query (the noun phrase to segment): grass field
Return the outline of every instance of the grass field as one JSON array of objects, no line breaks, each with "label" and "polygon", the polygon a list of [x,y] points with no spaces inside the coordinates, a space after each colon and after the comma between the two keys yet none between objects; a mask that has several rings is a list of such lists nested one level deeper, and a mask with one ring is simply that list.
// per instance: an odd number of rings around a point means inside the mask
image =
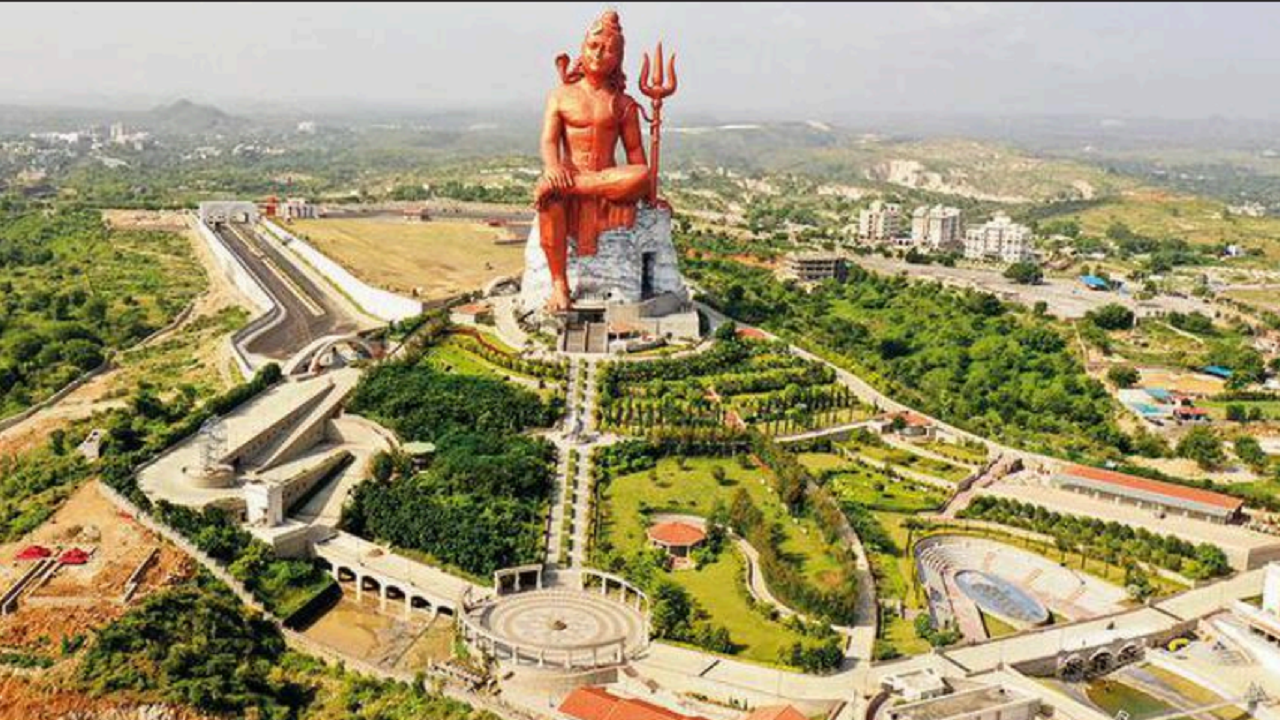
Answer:
[{"label": "grass field", "polygon": [[523,266],[523,244],[497,245],[494,240],[506,236],[508,231],[476,222],[441,220],[418,223],[406,222],[398,218],[329,219],[296,221],[289,226],[290,231],[304,238],[366,282],[391,291],[428,299],[448,296],[477,289],[493,277],[517,273]]},{"label": "grass field", "polygon": [[874,510],[901,513],[911,513],[936,509],[946,500],[944,493],[930,485],[907,479],[895,479],[868,465],[852,464],[831,479],[831,489],[841,501],[858,503]]},{"label": "grass field", "polygon": [[[838,562],[830,553],[827,544],[815,522],[810,519],[794,519],[789,515],[759,469],[745,470],[730,460],[706,458],[691,458],[686,461],[687,470],[680,470],[675,459],[662,459],[656,468],[657,482],[651,482],[648,471],[618,477],[611,481],[602,494],[611,507],[609,535],[615,546],[625,554],[633,554],[647,543],[645,513],[668,511],[707,516],[718,499],[728,506],[739,489],[745,489],[754,503],[769,520],[777,522],[782,530],[783,540],[779,548],[802,570],[808,579],[818,585],[828,585],[837,574]],[[725,469],[726,485],[719,485],[711,475],[711,468],[717,465]]]},{"label": "grass field", "polygon": [[749,605],[743,585],[744,560],[734,547],[726,547],[715,562],[695,570],[666,573],[669,578],[686,589],[710,615],[713,621],[726,627],[733,642],[744,647],[738,657],[764,663],[775,664],[780,650],[802,640],[802,636],[778,622],[769,620]]},{"label": "grass field", "polygon": [[987,461],[987,449],[982,446],[971,446],[948,443],[936,441],[921,444],[922,449],[938,454],[964,464],[979,465]]},{"label": "grass field", "polygon": [[884,445],[866,444],[850,441],[846,446],[853,452],[895,466],[956,483],[962,480],[971,473],[971,469],[914,453],[908,450]]},{"label": "grass field", "polygon": [[1223,202],[1150,190],[1145,190],[1126,194],[1118,200],[1088,209],[1076,215],[1085,234],[1102,237],[1114,222],[1124,223],[1137,234],[1158,238],[1181,238],[1196,244],[1237,243],[1247,247],[1262,247],[1270,261],[1280,259],[1280,219],[1223,216]]},{"label": "grass field", "polygon": [[979,610],[988,637],[993,638],[997,638],[1015,634],[1019,631],[1016,627],[1008,623],[989,613]]},{"label": "grass field", "polygon": [[1240,405],[1248,411],[1256,407],[1262,412],[1264,420],[1280,420],[1280,401],[1209,400],[1205,400],[1198,403],[1208,409],[1211,416],[1214,420],[1225,420],[1226,408],[1229,405]]}]

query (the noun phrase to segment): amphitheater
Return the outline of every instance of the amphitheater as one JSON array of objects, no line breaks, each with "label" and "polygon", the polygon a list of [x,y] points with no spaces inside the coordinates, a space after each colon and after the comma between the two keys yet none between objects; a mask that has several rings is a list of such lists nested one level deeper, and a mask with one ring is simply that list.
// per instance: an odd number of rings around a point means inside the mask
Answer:
[{"label": "amphitheater", "polygon": [[988,638],[980,609],[1021,629],[1047,622],[1051,612],[1070,622],[1121,610],[1129,596],[1123,589],[1081,572],[1066,568],[1042,556],[987,539],[958,535],[940,535],[925,539],[916,545],[915,554],[917,572],[928,596],[930,611],[937,625],[955,625],[968,640],[979,641]]},{"label": "amphitheater", "polygon": [[642,651],[649,642],[649,599],[640,591],[616,576],[585,570],[577,588],[563,587],[533,590],[488,598],[476,605],[468,605],[460,618],[464,637],[472,644],[503,663],[566,670],[580,670],[618,665]]}]

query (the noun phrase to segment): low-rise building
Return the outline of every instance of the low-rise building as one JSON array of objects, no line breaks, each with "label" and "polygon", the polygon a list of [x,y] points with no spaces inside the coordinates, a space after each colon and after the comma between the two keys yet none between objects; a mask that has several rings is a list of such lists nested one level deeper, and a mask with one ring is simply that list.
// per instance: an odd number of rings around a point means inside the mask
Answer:
[{"label": "low-rise building", "polygon": [[961,212],[958,208],[936,205],[932,207],[922,206],[915,208],[912,216],[911,235],[912,242],[917,248],[933,251],[943,252],[960,249],[962,245],[962,229]]},{"label": "low-rise building", "polygon": [[885,676],[882,681],[883,688],[887,691],[898,695],[908,702],[916,702],[942,696],[950,690],[944,680],[934,668],[925,667]]},{"label": "low-rise building", "polygon": [[316,216],[316,208],[305,199],[296,197],[287,199],[278,205],[276,211],[279,217],[286,220],[301,219],[314,219]]},{"label": "low-rise building", "polygon": [[1264,577],[1263,592],[1260,607],[1245,601],[1237,601],[1233,607],[1234,614],[1254,633],[1261,636],[1274,643],[1280,644],[1280,562],[1273,562],[1266,566]]},{"label": "low-rise building", "polygon": [[872,202],[868,208],[859,212],[858,234],[859,240],[878,242],[890,240],[898,236],[900,220],[902,214],[900,205],[877,200]]},{"label": "low-rise building", "polygon": [[1034,259],[1031,243],[1032,232],[1029,227],[1013,222],[1007,214],[997,212],[991,220],[979,226],[969,228],[965,235],[964,252],[966,259],[1004,262],[1008,263],[1027,262]]},{"label": "low-rise building", "polygon": [[641,699],[619,696],[595,685],[576,688],[564,699],[558,708],[560,715],[571,720],[707,720],[699,716],[686,715]]},{"label": "low-rise building", "polygon": [[1144,508],[1151,508],[1163,514],[1177,515],[1219,523],[1228,523],[1240,519],[1244,502],[1237,498],[1210,491],[1082,465],[1070,465],[1051,476],[1051,482],[1060,488],[1089,495],[1095,498],[1106,498]]},{"label": "low-rise building", "polygon": [[984,686],[896,706],[887,709],[884,717],[888,720],[1033,720],[1040,710],[1040,701],[1038,697],[1001,686]]},{"label": "low-rise building", "polygon": [[844,258],[834,253],[818,252],[801,252],[788,254],[784,261],[782,276],[796,279],[802,282],[820,282],[833,279],[843,282],[847,276],[847,263]]}]

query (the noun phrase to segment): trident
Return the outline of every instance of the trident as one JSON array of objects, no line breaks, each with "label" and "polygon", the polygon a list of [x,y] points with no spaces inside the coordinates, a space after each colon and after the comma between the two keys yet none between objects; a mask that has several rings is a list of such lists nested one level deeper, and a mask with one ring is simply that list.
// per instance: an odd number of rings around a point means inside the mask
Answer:
[{"label": "trident", "polygon": [[642,93],[651,99],[652,119],[646,118],[650,124],[651,150],[650,173],[650,185],[648,199],[650,205],[656,206],[658,202],[658,173],[660,153],[660,138],[661,112],[664,99],[674,94],[677,88],[677,78],[674,65],[674,53],[668,60],[664,76],[662,42],[658,42],[655,54],[656,67],[652,84],[650,80],[650,57],[648,53],[644,54],[639,84]]}]

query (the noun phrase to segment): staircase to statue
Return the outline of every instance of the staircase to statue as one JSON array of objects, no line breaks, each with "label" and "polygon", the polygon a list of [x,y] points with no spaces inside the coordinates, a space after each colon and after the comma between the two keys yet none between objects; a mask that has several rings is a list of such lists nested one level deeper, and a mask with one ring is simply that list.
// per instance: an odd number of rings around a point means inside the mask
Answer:
[{"label": "staircase to statue", "polygon": [[607,352],[608,340],[608,328],[606,323],[600,322],[578,321],[566,324],[561,336],[561,351],[569,353],[589,353],[602,354]]}]

